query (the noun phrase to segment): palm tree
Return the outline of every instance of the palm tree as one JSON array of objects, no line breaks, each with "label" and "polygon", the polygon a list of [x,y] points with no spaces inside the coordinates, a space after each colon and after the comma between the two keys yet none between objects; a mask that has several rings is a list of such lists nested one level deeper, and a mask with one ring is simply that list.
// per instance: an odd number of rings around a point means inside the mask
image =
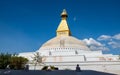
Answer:
[{"label": "palm tree", "polygon": [[33,57],[32,58],[35,65],[34,66],[34,71],[36,68],[37,64],[42,64],[42,58],[43,58],[39,52],[35,52]]}]

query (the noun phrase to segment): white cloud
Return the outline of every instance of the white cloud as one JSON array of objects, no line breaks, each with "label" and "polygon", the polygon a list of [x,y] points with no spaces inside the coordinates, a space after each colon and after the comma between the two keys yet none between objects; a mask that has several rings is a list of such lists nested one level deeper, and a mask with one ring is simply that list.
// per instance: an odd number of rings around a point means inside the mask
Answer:
[{"label": "white cloud", "polygon": [[113,48],[120,48],[120,42],[114,41],[108,42],[108,44]]},{"label": "white cloud", "polygon": [[88,45],[92,45],[101,46],[103,45],[99,42],[98,42],[92,38],[88,38],[90,39],[86,39],[82,40]]},{"label": "white cloud", "polygon": [[[101,36],[97,38],[97,40],[93,39],[93,38],[85,39],[83,41],[92,50],[108,50],[111,48],[114,50],[114,49],[118,49],[119,50],[120,49],[120,33],[112,36],[111,35],[102,35]],[[99,40],[97,41],[97,40]]]},{"label": "white cloud", "polygon": [[101,41],[104,40],[110,40],[112,37],[108,35],[101,35],[100,38],[99,36],[97,40]]},{"label": "white cloud", "polygon": [[93,50],[102,50],[103,51],[108,50],[110,49],[104,46],[90,46],[90,49]]},{"label": "white cloud", "polygon": [[120,40],[120,33],[115,35],[112,37],[117,40]]},{"label": "white cloud", "polygon": [[[104,44],[105,42],[108,46],[114,48],[112,49],[116,48],[120,48],[120,33],[113,36],[107,35],[102,35],[96,40],[103,41],[104,41]],[[106,42],[106,40],[107,40],[107,41]]]},{"label": "white cloud", "polygon": [[105,46],[105,45],[100,43],[100,42],[97,41],[92,38],[88,38],[90,39],[84,39],[83,41],[87,46],[88,44],[88,47],[92,50],[110,50],[106,47]]},{"label": "white cloud", "polygon": [[96,39],[100,41],[105,40],[114,40],[112,39],[120,40],[120,33],[113,36],[107,35],[101,35],[101,36]]}]

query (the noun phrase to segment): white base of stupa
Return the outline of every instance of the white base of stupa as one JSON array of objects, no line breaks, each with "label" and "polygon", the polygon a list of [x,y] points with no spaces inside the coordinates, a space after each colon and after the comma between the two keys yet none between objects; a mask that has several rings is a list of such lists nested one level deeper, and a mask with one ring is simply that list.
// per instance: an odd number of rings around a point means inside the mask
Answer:
[{"label": "white base of stupa", "polygon": [[[43,64],[45,65],[38,65],[36,66],[36,70],[41,70],[42,67],[46,65],[49,66],[51,65],[59,68],[59,70],[75,70],[76,65],[79,64],[79,65],[82,71],[83,70],[91,70],[103,72],[115,74],[119,74],[118,75],[120,74],[120,61],[98,61],[100,62],[96,61],[88,61],[84,62],[63,62],[65,63],[61,62],[63,63],[59,62],[53,62],[55,63],[51,62],[47,62]],[[30,64],[30,65],[29,69],[32,70],[34,69],[34,64]]]}]

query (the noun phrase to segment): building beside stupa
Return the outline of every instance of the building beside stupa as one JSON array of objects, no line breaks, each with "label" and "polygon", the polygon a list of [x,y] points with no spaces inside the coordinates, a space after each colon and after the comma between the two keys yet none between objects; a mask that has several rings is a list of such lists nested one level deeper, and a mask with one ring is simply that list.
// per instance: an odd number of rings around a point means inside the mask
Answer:
[{"label": "building beside stupa", "polygon": [[[70,68],[70,69],[74,69],[73,66],[74,68],[76,64],[82,64],[79,66],[83,65],[81,66],[89,65],[89,67],[88,68],[86,67],[84,68],[83,66],[83,69],[89,69],[89,68],[94,69],[90,67],[92,63],[93,66],[94,64],[93,68],[96,65],[102,64],[106,65],[104,64],[116,64],[116,66],[119,62],[118,61],[118,55],[107,54],[103,54],[102,51],[93,51],[89,49],[91,48],[87,47],[87,46],[83,41],[78,39],[74,37],[73,37],[68,25],[67,21],[68,15],[65,9],[64,9],[62,13],[61,14],[61,21],[56,31],[56,36],[53,38],[44,43],[36,52],[39,52],[43,58],[42,62],[46,64],[47,65],[52,65],[57,66],[61,69]],[[32,58],[31,58],[35,52],[28,52],[24,53],[20,53],[19,56],[22,56],[28,58],[31,62],[32,60]]]}]

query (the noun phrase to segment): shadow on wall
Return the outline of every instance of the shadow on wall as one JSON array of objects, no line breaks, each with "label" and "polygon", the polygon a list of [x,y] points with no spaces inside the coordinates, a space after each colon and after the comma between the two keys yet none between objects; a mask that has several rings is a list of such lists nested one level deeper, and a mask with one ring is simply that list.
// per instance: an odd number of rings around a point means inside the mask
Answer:
[{"label": "shadow on wall", "polygon": [[5,73],[7,73],[7,75],[115,75],[117,74],[105,73],[106,72],[101,72],[90,70],[82,70],[82,72],[77,72],[73,70],[61,70],[49,71],[35,70],[31,70],[27,71],[23,70],[9,70],[8,74],[6,71],[7,70],[0,70],[0,75],[6,75]]}]

